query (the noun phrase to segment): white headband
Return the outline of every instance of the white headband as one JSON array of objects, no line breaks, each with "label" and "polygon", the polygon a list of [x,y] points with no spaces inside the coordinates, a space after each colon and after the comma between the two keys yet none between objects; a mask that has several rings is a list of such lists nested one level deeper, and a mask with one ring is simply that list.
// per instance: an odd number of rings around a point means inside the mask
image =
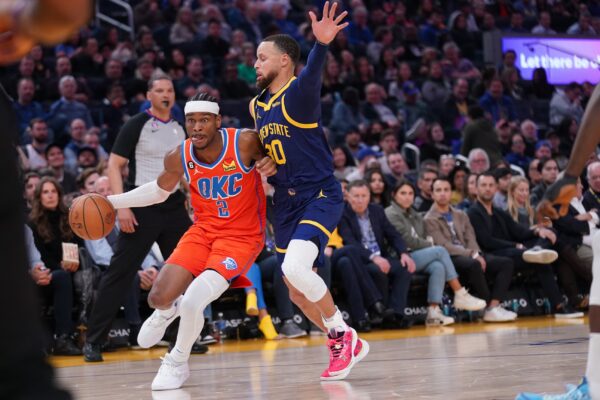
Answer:
[{"label": "white headband", "polygon": [[204,101],[189,101],[185,104],[184,113],[186,114],[198,112],[213,113],[211,114],[219,115],[219,106],[216,102]]}]

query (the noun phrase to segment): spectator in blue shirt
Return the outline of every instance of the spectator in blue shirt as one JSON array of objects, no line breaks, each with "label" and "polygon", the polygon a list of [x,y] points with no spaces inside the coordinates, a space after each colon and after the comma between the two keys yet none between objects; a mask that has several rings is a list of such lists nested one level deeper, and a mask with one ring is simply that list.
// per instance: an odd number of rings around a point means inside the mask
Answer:
[{"label": "spectator in blue shirt", "polygon": [[59,90],[61,95],[60,99],[52,104],[50,110],[47,120],[54,131],[56,136],[55,139],[63,144],[68,141],[67,128],[74,119],[79,118],[83,120],[88,128],[94,125],[93,124],[90,112],[86,105],[76,100],[75,95],[77,88],[77,84],[75,79],[72,75],[68,75],[61,78],[59,82]]},{"label": "spectator in blue shirt", "polygon": [[430,17],[424,25],[420,29],[419,33],[419,37],[422,43],[427,46],[432,47],[437,47],[440,40],[440,37],[448,32],[443,22],[444,20],[444,15],[442,11],[438,9],[434,9],[432,12]]},{"label": "spectator in blue shirt", "polygon": [[45,113],[41,104],[33,99],[35,95],[35,84],[31,78],[23,78],[19,80],[17,89],[18,95],[18,99],[13,105],[17,118],[19,126],[20,144],[26,144],[30,142],[28,135],[24,134],[30,121],[35,118],[44,118]]},{"label": "spectator in blue shirt", "polygon": [[356,46],[366,46],[373,40],[373,36],[368,26],[368,13],[365,7],[361,6],[355,8],[352,14],[352,20],[346,29],[349,43]]},{"label": "spectator in blue shirt", "polygon": [[488,89],[484,95],[479,99],[479,103],[485,112],[489,113],[494,124],[501,119],[504,119],[511,122],[518,120],[513,101],[507,96],[503,95],[503,86],[502,81],[498,78],[493,78],[488,85]]},{"label": "spectator in blue shirt", "polygon": [[522,134],[516,132],[511,139],[511,152],[505,156],[505,160],[511,164],[516,165],[523,169],[525,171],[531,162],[531,158],[525,155],[526,146],[525,144],[525,140]]}]

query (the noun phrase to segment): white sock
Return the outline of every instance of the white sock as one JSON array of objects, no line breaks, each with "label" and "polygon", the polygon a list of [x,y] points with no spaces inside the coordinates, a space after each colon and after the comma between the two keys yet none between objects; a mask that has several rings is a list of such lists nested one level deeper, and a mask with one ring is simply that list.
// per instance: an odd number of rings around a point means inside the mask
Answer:
[{"label": "white sock", "polygon": [[176,312],[177,308],[183,297],[183,295],[181,295],[173,302],[170,308],[164,310],[156,309],[161,316],[167,319],[171,318]]},{"label": "white sock", "polygon": [[324,324],[328,331],[343,332],[347,331],[349,328],[345,322],[341,313],[336,306],[336,312],[329,318],[322,317]]},{"label": "white sock", "polygon": [[588,382],[590,393],[592,399],[598,399],[600,395],[600,333],[590,333],[587,368],[586,375]]}]

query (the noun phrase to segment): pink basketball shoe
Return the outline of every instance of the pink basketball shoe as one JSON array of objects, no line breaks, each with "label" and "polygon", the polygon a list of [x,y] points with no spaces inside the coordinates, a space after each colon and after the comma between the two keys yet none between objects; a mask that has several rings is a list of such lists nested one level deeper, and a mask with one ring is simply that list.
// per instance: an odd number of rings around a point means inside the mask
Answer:
[{"label": "pink basketball shoe", "polygon": [[351,328],[341,336],[333,339],[329,338],[327,343],[330,353],[330,363],[328,368],[321,374],[321,380],[341,380],[347,377],[354,365],[365,357],[369,351],[369,346],[367,342],[358,338],[356,331]]}]

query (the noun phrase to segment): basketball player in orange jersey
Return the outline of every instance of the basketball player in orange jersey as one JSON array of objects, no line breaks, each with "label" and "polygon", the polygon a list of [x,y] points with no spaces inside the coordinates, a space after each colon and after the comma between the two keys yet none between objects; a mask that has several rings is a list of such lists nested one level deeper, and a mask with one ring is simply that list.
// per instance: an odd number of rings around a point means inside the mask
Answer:
[{"label": "basketball player in orange jersey", "polygon": [[167,390],[180,388],[189,376],[188,358],[192,347],[204,324],[203,309],[219,297],[227,288],[251,286],[245,274],[263,247],[266,216],[265,197],[259,172],[269,177],[276,172],[275,164],[269,157],[265,157],[256,132],[231,129],[220,129],[221,119],[216,98],[201,92],[190,99],[185,105],[186,131],[190,137],[179,146],[165,155],[164,170],[157,179],[128,192],[107,197],[115,208],[143,207],[162,202],[177,188],[183,175],[190,186],[195,222],[184,235],[160,272],[147,298],[155,311],[143,324],[138,335],[138,342],[141,347],[148,348],[156,344],[163,336],[168,325],[179,316],[181,317],[177,341],[172,351],[166,354],[152,385],[152,390]]},{"label": "basketball player in orange jersey", "polygon": [[[586,165],[591,148],[595,152],[600,141],[600,85],[597,85],[588,103],[563,177],[550,186],[546,191],[544,199],[538,206],[539,219],[545,216],[555,219],[566,214],[571,200],[577,194],[577,180]],[[596,233],[592,239],[593,261],[593,279],[590,292],[589,311],[590,334],[586,375],[579,385],[570,389],[567,393],[556,395],[542,395],[531,393],[520,393],[515,400],[600,400],[600,233]]]}]

